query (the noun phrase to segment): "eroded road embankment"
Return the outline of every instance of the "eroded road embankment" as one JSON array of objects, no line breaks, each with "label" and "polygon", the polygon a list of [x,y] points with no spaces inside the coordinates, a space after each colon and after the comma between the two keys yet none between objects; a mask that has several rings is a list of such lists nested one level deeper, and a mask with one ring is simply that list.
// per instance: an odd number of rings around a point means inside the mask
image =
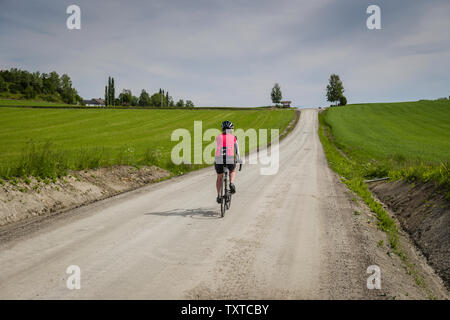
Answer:
[{"label": "eroded road embankment", "polygon": [[[41,181],[31,177],[27,182],[20,178],[17,182],[8,181],[1,184],[0,189],[0,242],[16,235],[17,229],[26,232],[32,231],[24,226],[45,219],[50,219],[64,211],[113,196],[125,191],[129,191],[170,176],[170,172],[155,166],[150,167],[146,166],[138,168],[125,165],[78,171],[71,171],[67,176],[57,179],[53,182],[48,179]],[[14,224],[12,227],[7,224]]]},{"label": "eroded road embankment", "polygon": [[[317,133],[317,110],[303,110],[298,126],[280,143],[280,167],[275,175],[260,175],[260,165],[246,165],[237,176],[237,193],[225,218],[220,218],[219,207],[215,202],[215,173],[211,167],[95,203],[72,211],[64,218],[46,225],[26,237],[4,243],[0,247],[0,298],[123,298],[170,299],[189,298],[200,299],[269,298],[294,299],[427,298],[431,289],[434,297],[443,298],[446,294],[432,273],[423,264],[423,268],[427,273],[428,291],[415,284],[414,279],[407,274],[401,263],[385,246],[376,246],[385,236],[376,226],[376,220],[359,201],[352,201],[352,196],[328,167]],[[367,268],[371,265],[378,265],[382,273],[382,288],[378,290],[367,290]],[[68,290],[66,268],[75,264],[81,268],[81,290]]]}]

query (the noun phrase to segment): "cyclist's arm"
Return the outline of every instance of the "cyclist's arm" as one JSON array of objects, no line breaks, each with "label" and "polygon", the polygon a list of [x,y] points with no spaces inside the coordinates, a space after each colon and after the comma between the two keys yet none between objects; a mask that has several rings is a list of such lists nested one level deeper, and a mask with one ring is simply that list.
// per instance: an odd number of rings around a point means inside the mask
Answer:
[{"label": "cyclist's arm", "polygon": [[237,162],[240,163],[241,161],[239,150],[239,147],[237,137],[234,145],[234,149],[236,154]]}]

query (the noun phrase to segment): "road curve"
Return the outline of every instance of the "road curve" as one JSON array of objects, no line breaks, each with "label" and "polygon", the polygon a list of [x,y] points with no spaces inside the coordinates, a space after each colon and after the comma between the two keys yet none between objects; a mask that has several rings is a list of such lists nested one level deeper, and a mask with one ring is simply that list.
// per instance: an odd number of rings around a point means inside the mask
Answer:
[{"label": "road curve", "polygon": [[[362,243],[352,228],[349,199],[328,167],[317,133],[318,125],[316,109],[304,109],[296,129],[280,143],[280,167],[277,175],[260,175],[260,165],[246,165],[237,175],[237,193],[233,198],[231,209],[224,218],[220,218],[219,205],[215,203],[215,171],[209,168],[124,194],[71,211],[68,218],[50,225],[24,239],[2,245],[0,249],[0,299],[31,299],[185,299],[293,299],[364,298],[370,294],[365,290],[367,261]],[[81,270],[81,290],[69,290],[66,285],[68,265],[78,265]]]}]

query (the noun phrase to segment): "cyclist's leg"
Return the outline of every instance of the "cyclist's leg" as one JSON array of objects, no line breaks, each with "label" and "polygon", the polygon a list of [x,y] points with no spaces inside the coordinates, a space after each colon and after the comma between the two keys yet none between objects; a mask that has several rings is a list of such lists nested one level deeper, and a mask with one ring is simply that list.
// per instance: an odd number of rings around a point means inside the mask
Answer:
[{"label": "cyclist's leg", "polygon": [[217,174],[216,184],[216,188],[218,196],[221,196],[222,183],[223,173],[221,174]]},{"label": "cyclist's leg", "polygon": [[234,164],[229,166],[230,174],[230,190],[233,195],[236,191],[235,184],[234,186],[235,174],[236,174],[235,171],[236,165]]},{"label": "cyclist's leg", "polygon": [[216,188],[218,196],[218,197],[221,196],[221,190],[223,174],[223,165],[215,163],[215,170],[217,174],[216,184]]},{"label": "cyclist's leg", "polygon": [[233,171],[230,171],[230,182],[233,183],[234,183],[236,173],[234,169]]},{"label": "cyclist's leg", "polygon": [[236,171],[235,172],[236,167],[236,163],[228,165],[228,168],[230,172],[230,183],[234,183],[234,182]]}]

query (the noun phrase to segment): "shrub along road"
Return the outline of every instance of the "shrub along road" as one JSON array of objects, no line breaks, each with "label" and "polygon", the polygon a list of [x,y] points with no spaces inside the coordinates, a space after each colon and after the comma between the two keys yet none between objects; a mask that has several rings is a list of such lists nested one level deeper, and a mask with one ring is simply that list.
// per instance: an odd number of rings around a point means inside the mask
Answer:
[{"label": "shrub along road", "polygon": [[[220,218],[219,206],[215,202],[215,173],[212,168],[207,168],[68,212],[63,219],[41,224],[28,236],[2,243],[0,250],[0,298],[164,298],[168,299],[189,298],[211,299],[220,298],[296,298],[303,299],[354,298],[382,299],[391,298],[447,298],[445,290],[420,257],[413,261],[424,274],[426,287],[418,286],[407,272],[398,258],[386,245],[386,235],[376,228],[376,219],[362,203],[356,200],[352,201],[352,196],[328,167],[318,135],[317,110],[303,110],[298,126],[280,143],[280,168],[276,175],[260,175],[260,165],[246,165],[237,175],[237,193],[233,198],[231,209],[224,218]],[[69,290],[66,286],[66,270],[71,264],[81,267],[81,290]],[[367,290],[367,268],[371,265],[377,265],[381,268],[382,286],[380,290]]]}]

